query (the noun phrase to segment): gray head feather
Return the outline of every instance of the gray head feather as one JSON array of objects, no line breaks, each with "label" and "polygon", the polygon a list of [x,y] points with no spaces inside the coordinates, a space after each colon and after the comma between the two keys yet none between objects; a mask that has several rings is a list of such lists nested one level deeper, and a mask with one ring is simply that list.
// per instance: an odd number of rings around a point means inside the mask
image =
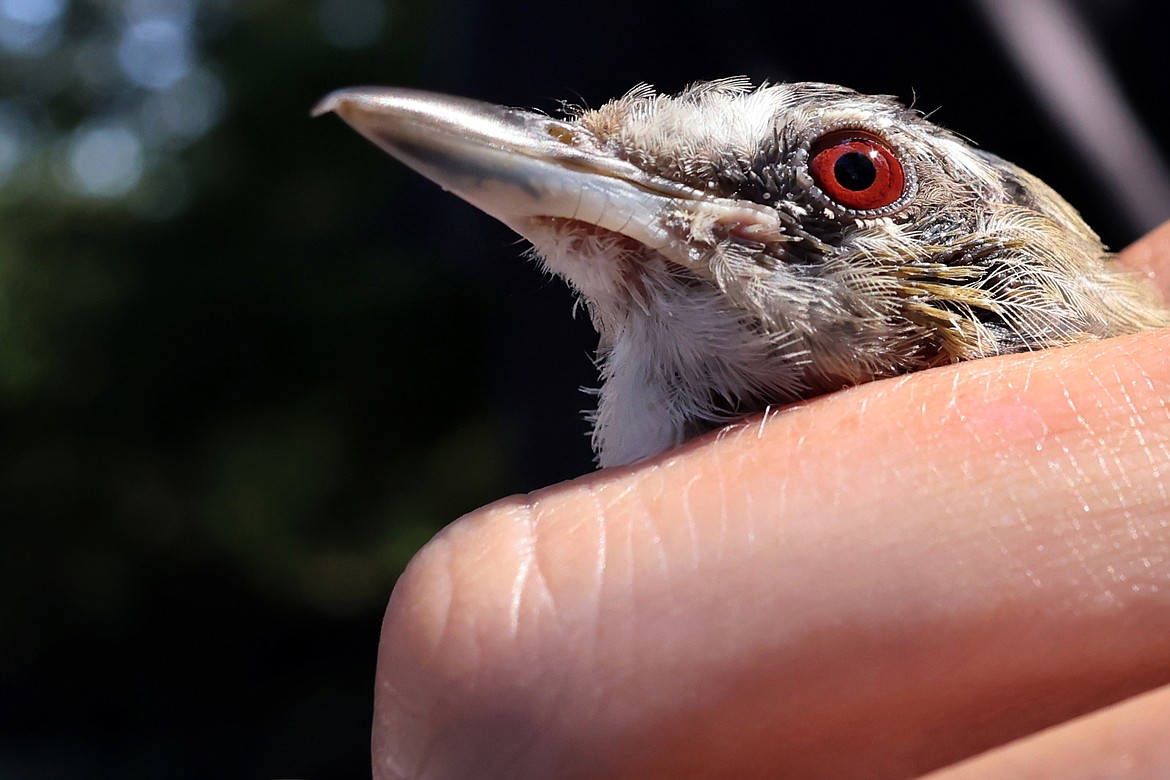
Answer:
[{"label": "gray head feather", "polygon": [[[599,363],[602,379],[593,439],[602,465],[628,464],[744,414],[863,382],[955,361],[1057,346],[1168,325],[1170,317],[1144,285],[1114,267],[1111,256],[1073,208],[1037,178],[949,133],[889,98],[865,96],[831,84],[750,85],[743,78],[697,84],[677,96],[660,95],[644,85],[594,111],[574,111],[565,121],[437,96],[443,110],[416,108],[428,96],[402,91],[338,92],[323,104],[410,165],[510,224],[532,242],[536,258],[579,291],[601,336]],[[507,150],[509,163],[485,158],[484,145]],[[497,129],[465,129],[489,117]],[[883,164],[897,169],[881,180]],[[848,154],[841,167],[824,167]]]}]

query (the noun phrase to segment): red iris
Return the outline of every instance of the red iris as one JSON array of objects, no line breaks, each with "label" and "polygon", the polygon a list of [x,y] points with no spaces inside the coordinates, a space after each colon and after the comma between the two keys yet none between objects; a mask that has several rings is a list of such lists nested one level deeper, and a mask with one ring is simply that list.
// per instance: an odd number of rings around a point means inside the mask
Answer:
[{"label": "red iris", "polygon": [[873,210],[889,206],[902,197],[905,187],[905,178],[901,164],[890,147],[877,136],[858,130],[842,130],[826,134],[812,146],[809,169],[817,185],[830,199],[847,208],[858,210]]}]

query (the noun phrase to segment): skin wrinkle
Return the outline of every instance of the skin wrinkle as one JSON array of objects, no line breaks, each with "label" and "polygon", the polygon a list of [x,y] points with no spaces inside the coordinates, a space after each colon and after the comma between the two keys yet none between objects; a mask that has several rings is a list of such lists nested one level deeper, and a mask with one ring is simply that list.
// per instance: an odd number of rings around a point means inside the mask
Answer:
[{"label": "skin wrinkle", "polygon": [[1035,363],[1030,363],[1026,365],[1026,369],[1024,372],[1024,379],[1021,391],[1022,394],[1027,394],[1031,386],[1032,378],[1035,367]]},{"label": "skin wrinkle", "polygon": [[[604,569],[606,593],[598,623],[598,641],[602,644],[611,643],[610,651],[603,656],[605,675],[611,679],[610,691],[622,691],[613,699],[622,699],[628,704],[638,685],[633,672],[648,660],[640,655],[646,648],[639,618],[646,609],[640,602],[640,583],[646,579],[635,577],[639,570],[636,542],[639,529],[653,529],[654,506],[662,497],[662,471],[670,469],[668,463],[628,478],[628,486],[637,485],[635,490],[619,490],[620,500],[606,505],[610,508],[601,522],[606,539],[619,533],[626,543],[622,547],[623,557],[616,560],[610,556]],[[617,703],[599,692],[594,707],[603,719],[608,708]],[[661,558],[661,545],[655,540],[650,547],[659,554],[659,571],[666,564]],[[653,492],[645,490],[646,483],[652,479],[659,485]],[[607,482],[604,489],[612,490],[613,486]]]},{"label": "skin wrinkle", "polygon": [[[414,612],[406,619],[412,630],[390,634],[391,642],[384,641],[379,650],[381,668],[385,656],[417,666],[424,666],[429,649],[437,649],[451,632],[452,607],[450,596],[453,569],[448,546],[440,537],[428,544],[426,561],[417,557],[400,581],[388,608],[383,631],[395,623],[399,613],[395,608],[414,595],[408,587],[415,583],[408,576],[426,566],[428,574],[433,568],[438,574],[430,584],[439,586],[428,589],[428,596],[436,592],[445,593],[448,598],[428,599],[424,603],[428,609],[420,615],[428,625],[418,632],[420,622],[408,619],[419,613]],[[392,745],[391,749],[379,750],[379,740],[392,739],[395,733],[410,731],[410,724],[423,722],[428,714],[433,714],[434,700],[423,692],[415,695],[394,683],[401,680],[417,690],[420,686],[418,678],[384,674],[379,676],[377,689],[378,701],[373,743],[374,754],[382,759],[374,768],[382,768],[384,777],[423,777],[429,760],[437,756],[435,745],[439,737],[437,732],[424,732],[419,739],[407,745]],[[386,705],[386,696],[391,696],[395,706]],[[419,647],[420,634],[424,647]],[[411,647],[401,648],[408,641]]]},{"label": "skin wrinkle", "polygon": [[[540,501],[541,512],[535,527],[537,561],[546,584],[557,630],[553,640],[556,646],[570,648],[582,668],[600,668],[597,628],[603,622],[601,598],[607,546],[605,542],[606,511],[602,507],[598,492],[593,486],[584,486],[583,491],[595,508],[593,513],[580,513],[579,518],[570,518],[565,535],[547,533],[545,529],[561,523],[555,502]],[[573,724],[562,722],[560,700],[573,697],[560,668],[547,667],[544,682],[536,683],[544,689],[541,708],[551,719],[544,727],[554,732],[567,733]],[[593,566],[575,567],[571,566],[575,553],[572,548],[597,550]],[[545,651],[540,648],[547,640],[538,630],[532,634],[535,668],[540,668],[539,658]],[[581,587],[581,581],[589,581],[587,586]]]},{"label": "skin wrinkle", "polygon": [[519,625],[524,591],[531,571],[535,563],[533,545],[529,544],[527,550],[519,555],[519,559],[517,567],[517,573],[512,586],[510,617],[509,625],[510,633],[515,639],[519,634]]},{"label": "skin wrinkle", "polygon": [[[1158,497],[1162,502],[1166,501],[1167,495],[1163,472],[1159,467],[1153,451],[1142,430],[1147,424],[1145,418],[1134,401],[1132,394],[1127,392],[1125,397],[1127,406],[1130,412],[1129,422],[1132,432],[1140,447],[1145,454],[1148,464],[1153,471],[1155,484],[1158,491]],[[1148,388],[1152,386],[1149,376],[1143,370],[1142,379]],[[1159,446],[1165,453],[1165,445],[1161,442]]]},{"label": "skin wrinkle", "polygon": [[[608,525],[606,537],[619,536],[620,546],[608,546],[608,550],[621,553],[617,555],[608,554],[601,583],[602,603],[607,619],[598,625],[599,642],[612,641],[614,646],[610,654],[619,657],[634,657],[634,651],[637,646],[637,609],[624,613],[620,607],[628,599],[636,584],[633,574],[635,565],[634,542],[634,523],[628,521],[617,523],[619,513],[616,507],[602,519]],[[628,671],[629,665],[619,663],[616,668]],[[618,637],[618,642],[608,639],[610,635]]]},{"label": "skin wrinkle", "polygon": [[691,558],[690,565],[693,570],[697,570],[701,552],[698,538],[697,519],[691,507],[691,494],[695,487],[702,479],[702,474],[695,473],[682,488],[681,516],[681,522],[685,524],[689,536]]},{"label": "skin wrinkle", "polygon": [[[1146,454],[1150,467],[1154,468],[1155,480],[1158,490],[1158,495],[1164,504],[1167,500],[1166,470],[1157,467],[1157,459],[1144,434],[1140,429],[1136,429],[1143,450]],[[1135,416],[1140,423],[1142,428],[1146,427],[1146,421],[1139,411],[1131,396],[1126,397]],[[1161,440],[1156,444],[1164,460],[1170,462],[1170,451],[1165,440]],[[1154,392],[1155,384],[1149,374],[1139,367],[1146,389]],[[1170,419],[1170,414],[1164,404],[1157,407],[1163,411],[1163,416]]]},{"label": "skin wrinkle", "polygon": [[[727,486],[726,475],[723,463],[723,457],[720,452],[713,460],[713,469],[714,483],[718,496],[719,515],[717,541],[715,547],[714,561],[717,565],[723,562],[726,549],[728,528]],[[762,414],[762,420],[766,422],[768,415],[768,409]]]},{"label": "skin wrinkle", "polygon": [[[516,565],[526,582],[539,582],[539,587],[535,595],[523,599],[526,604],[540,604],[536,609],[529,606],[526,612],[529,630],[522,636],[520,627],[516,628],[515,635],[532,660],[526,663],[534,672],[522,675],[524,688],[534,691],[533,698],[539,703],[532,708],[547,715],[543,727],[550,734],[568,734],[574,726],[564,722],[560,702],[574,695],[566,690],[564,677],[560,669],[530,662],[539,659],[544,645],[550,641],[559,646],[571,647],[584,667],[596,666],[596,634],[587,627],[598,625],[598,587],[581,588],[571,581],[556,585],[559,555],[550,536],[541,530],[551,522],[556,523],[556,506],[534,496],[527,526],[531,543],[517,549],[532,559],[530,563],[521,559]],[[516,746],[514,766],[521,767],[542,751],[541,739],[534,728],[527,747]],[[594,488],[587,490],[598,509],[596,528],[604,524]],[[589,526],[579,521],[572,521],[574,532],[586,531]],[[566,589],[567,596],[563,605],[556,593]],[[579,573],[589,575],[588,569],[575,569]],[[595,579],[600,577],[600,569],[594,569]],[[530,594],[526,586],[522,592]]]},{"label": "skin wrinkle", "polygon": [[[663,530],[658,524],[653,512],[643,512],[638,525],[644,527],[649,535],[647,540],[660,573],[666,573],[670,567],[669,556],[664,548],[662,536]],[[684,485],[681,492],[685,499],[686,489]],[[685,506],[681,511],[686,512]]]},{"label": "skin wrinkle", "polygon": [[637,491],[639,485],[635,482],[631,481],[614,496],[607,501],[604,508],[599,507],[599,511],[612,509],[620,503],[625,501]]},{"label": "skin wrinkle", "polygon": [[[382,705],[375,714],[373,740],[376,758],[379,754],[377,750],[380,735],[392,733],[396,730],[390,723],[398,724],[410,720],[421,720],[426,710],[416,703],[389,680],[382,676],[377,686],[378,698]],[[383,777],[421,777],[423,765],[427,756],[433,755],[434,751],[428,746],[421,746],[425,748],[415,753],[418,763],[408,766],[405,752],[389,750],[381,752],[380,757]],[[387,717],[387,713],[393,713],[393,719]],[[375,775],[379,765],[375,762]],[[387,705],[387,697],[391,703]]]},{"label": "skin wrinkle", "polygon": [[[526,523],[522,526],[527,532],[525,538],[518,541],[518,560],[516,580],[513,586],[512,606],[510,628],[514,637],[519,637],[520,623],[525,599],[542,604],[542,613],[547,613],[554,623],[559,621],[560,613],[554,593],[545,574],[545,569],[542,565],[540,551],[540,524],[542,515],[540,498],[534,497],[525,515]],[[536,591],[528,595],[530,582]]]},{"label": "skin wrinkle", "polygon": [[[764,414],[758,427],[744,422],[728,429],[733,432],[731,448],[736,458],[735,464],[738,471],[742,471],[750,461],[763,435],[769,420],[776,420],[785,414],[785,407],[780,407]],[[743,533],[747,551],[754,552],[757,544],[757,532],[754,520],[756,516],[754,498],[750,491],[733,491],[730,495],[725,491],[723,482],[726,478],[723,468],[724,462],[720,456],[717,460],[719,467],[718,475],[720,480],[720,500],[725,525],[729,509],[728,501],[734,499],[744,502],[746,523]],[[784,483],[781,483],[781,493],[777,500],[780,507],[785,505],[786,494],[783,490]],[[721,559],[726,547],[726,528],[721,534]],[[802,442],[798,439],[793,449],[798,452]],[[793,407],[789,413],[794,414],[799,413],[797,407]],[[717,440],[723,437],[717,433]],[[749,431],[754,434],[748,437]]]},{"label": "skin wrinkle", "polygon": [[[1117,484],[1113,483],[1116,510],[1127,520],[1122,525],[1111,531],[1104,527],[1100,517],[1093,517],[1094,530],[1101,539],[1101,543],[1094,546],[1092,552],[1098,554],[1102,552],[1123,552],[1137,536],[1134,532],[1135,512],[1127,503],[1124,493],[1117,491]],[[1126,584],[1130,576],[1127,572],[1121,571],[1121,566],[1110,564],[1103,568],[1109,580],[1114,586]],[[1114,456],[1114,462],[1122,472],[1124,468],[1119,456]],[[1142,498],[1139,494],[1133,501],[1140,507]],[[1102,470],[1109,471],[1106,462],[1101,461]],[[1110,594],[1114,594],[1113,590],[1104,585],[1101,586]],[[1102,447],[1108,446],[1102,438]]]},{"label": "skin wrinkle", "polygon": [[[1115,457],[1110,461],[1099,458],[1099,465],[1108,477],[1113,475],[1115,466],[1118,473],[1125,473],[1124,466],[1119,457]],[[1110,478],[1109,483],[1111,500],[1103,501],[1099,498],[1091,502],[1097,504],[1103,504],[1105,508],[1115,507],[1122,503],[1117,496],[1116,481]],[[1105,436],[1097,436],[1090,426],[1086,431],[1088,440],[1098,442],[1100,446],[1108,447],[1108,442]],[[1086,416],[1074,407],[1070,410],[1076,415],[1077,423],[1083,427],[1086,427]],[[1079,469],[1075,456],[1072,455],[1070,446],[1061,447],[1069,456],[1074,469]],[[1107,384],[1098,381],[1097,384],[1103,393],[1108,394],[1110,389]],[[1093,525],[1100,534],[1102,526],[1097,517],[1093,517]],[[1120,547],[1115,541],[1107,545],[1110,550]],[[1105,410],[1107,405],[1099,403],[1095,405],[1100,409]],[[1120,507],[1127,517],[1132,514],[1124,508]],[[1134,403],[1133,399],[1127,396],[1127,403],[1131,405]],[[1146,460],[1150,459],[1148,449],[1145,453]],[[1159,485],[1159,493],[1163,495],[1164,489]],[[1084,473],[1082,469],[1079,473],[1084,477]],[[1018,504],[1018,500],[1011,502]],[[1076,553],[1081,554],[1078,548]],[[1147,379],[1146,384],[1151,384]]]},{"label": "skin wrinkle", "polygon": [[[604,670],[598,663],[598,650],[599,636],[598,629],[604,618],[602,611],[602,590],[607,569],[608,551],[608,530],[605,520],[606,514],[599,510],[596,516],[597,542],[597,551],[596,562],[592,572],[594,576],[594,585],[591,592],[591,630],[587,631],[588,641],[589,662],[603,674]],[[600,699],[590,714],[594,717],[599,717],[603,711]],[[621,496],[632,495],[622,490]]]},{"label": "skin wrinkle", "polygon": [[[1123,430],[1127,433],[1132,433],[1139,444],[1139,449],[1144,462],[1136,465],[1149,467],[1152,471],[1155,496],[1147,496],[1139,491],[1139,501],[1157,499],[1165,500],[1167,493],[1163,476],[1165,472],[1165,464],[1160,465],[1152,450],[1138,426],[1146,427],[1147,423],[1140,411],[1135,395],[1143,386],[1150,387],[1148,376],[1143,370],[1140,381],[1134,381],[1126,386],[1115,368],[1114,373],[1122,390],[1125,408],[1130,412],[1129,427]],[[1128,489],[1136,491],[1138,487],[1130,478],[1124,462],[1120,458],[1120,447],[1114,454],[1119,471]],[[1164,442],[1159,448],[1164,461],[1170,461]]]},{"label": "skin wrinkle", "polygon": [[[684,615],[688,607],[669,590],[663,593],[662,584],[682,578],[701,577],[703,573],[699,569],[700,552],[695,523],[695,513],[691,504],[693,488],[702,481],[702,474],[694,473],[678,490],[678,505],[673,517],[668,518],[659,513],[665,522],[656,521],[654,512],[646,512],[643,521],[654,531],[648,540],[660,579],[647,578],[638,589],[638,623],[647,642],[641,648],[641,661],[653,663],[655,657],[664,659],[667,663],[680,652],[672,632],[662,630],[656,625],[663,615]],[[656,613],[654,621],[647,617],[652,613]]]},{"label": "skin wrinkle", "polygon": [[761,438],[763,435],[765,427],[773,411],[773,406],[769,403],[765,408],[760,418],[760,424],[757,431],[757,439]]},{"label": "skin wrinkle", "polygon": [[432,587],[428,593],[428,597],[433,597],[434,591],[439,590],[442,595],[441,604],[437,614],[441,624],[436,632],[432,633],[432,639],[425,651],[432,652],[438,649],[445,637],[453,633],[453,620],[452,585],[456,580],[457,573],[454,567],[456,563],[450,553],[450,548],[439,539],[434,542],[430,551],[432,556],[440,556],[441,562],[439,569],[446,576],[440,577],[438,582],[441,587]]},{"label": "skin wrinkle", "polygon": [[[565,633],[543,572],[533,580],[535,544],[547,507],[539,493],[517,506],[501,507],[493,519],[504,520],[503,533],[491,539],[489,545],[477,545],[474,537],[460,539],[459,550],[479,560],[492,549],[497,556],[502,550],[514,562],[509,586],[501,578],[480,582],[476,575],[480,570],[494,575],[507,574],[492,567],[475,567],[464,571],[473,579],[462,588],[467,598],[467,624],[474,631],[467,642],[455,637],[450,646],[474,654],[473,669],[479,672],[474,680],[451,689],[453,711],[458,714],[467,701],[491,701],[499,711],[490,716],[481,715],[466,722],[456,718],[451,729],[468,728],[474,730],[483,746],[474,751],[455,752],[448,758],[456,764],[436,769],[436,775],[463,774],[473,766],[481,766],[478,760],[464,769],[451,769],[474,759],[472,754],[490,746],[493,756],[491,773],[509,777],[514,769],[544,749],[536,728],[524,725],[533,719],[533,708],[556,713],[553,704],[561,698],[563,687],[557,670],[534,662],[548,636],[563,637]],[[519,587],[521,609],[519,622],[512,626],[511,599],[496,605],[488,585],[498,582],[499,591],[515,594],[520,578],[527,582],[539,581],[542,585],[535,599],[528,597],[528,587]],[[440,674],[450,672],[450,662],[460,658],[441,658]],[[554,718],[543,725],[552,733],[559,731]],[[449,752],[449,740],[437,744]],[[522,578],[516,573],[522,570],[527,574]],[[494,735],[503,729],[502,739]],[[539,599],[541,592],[550,598]]]},{"label": "skin wrinkle", "polygon": [[[551,603],[560,618],[561,588],[575,583],[558,584],[558,574],[563,567],[559,558],[568,552],[560,549],[564,542],[558,540],[571,539],[583,549],[596,549],[595,565],[585,571],[593,585],[589,591],[592,595],[589,611],[595,624],[599,608],[601,581],[604,574],[607,549],[605,538],[607,506],[603,507],[594,488],[590,486],[585,490],[594,508],[593,513],[581,513],[578,518],[570,520],[568,528],[555,535],[542,532],[543,526],[553,524],[554,515],[551,510],[546,510],[540,517],[541,524],[536,530],[538,561],[549,591]],[[580,595],[578,591],[577,605],[579,609]],[[578,609],[574,609],[573,618],[577,616]]]}]

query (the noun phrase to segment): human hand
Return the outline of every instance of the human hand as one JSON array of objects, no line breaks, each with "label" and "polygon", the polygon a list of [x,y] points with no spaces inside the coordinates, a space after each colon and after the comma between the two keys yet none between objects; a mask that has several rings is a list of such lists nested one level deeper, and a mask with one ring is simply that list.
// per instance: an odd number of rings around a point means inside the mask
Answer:
[{"label": "human hand", "polygon": [[[397,585],[388,609],[379,656],[373,740],[375,777],[911,777],[1017,739],[1023,740],[938,773],[937,778],[1099,776],[1104,768],[1128,767],[1129,777],[1165,777],[1170,764],[1170,668],[1170,332],[1162,331],[1049,351],[977,361],[875,382],[772,412],[635,466],[601,472],[486,507],[453,523],[419,553]],[[1170,223],[1124,253],[1133,267],[1170,269]]]}]

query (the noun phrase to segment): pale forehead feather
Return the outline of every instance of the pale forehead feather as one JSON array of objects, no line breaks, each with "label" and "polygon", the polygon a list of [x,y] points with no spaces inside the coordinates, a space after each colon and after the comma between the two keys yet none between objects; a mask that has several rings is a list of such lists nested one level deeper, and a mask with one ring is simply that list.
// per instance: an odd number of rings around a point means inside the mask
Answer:
[{"label": "pale forehead feather", "polygon": [[618,135],[626,148],[653,149],[659,154],[671,155],[671,150],[693,152],[696,147],[712,143],[714,139],[733,148],[749,148],[771,133],[778,114],[787,107],[788,90],[766,89],[751,90],[746,82],[726,80],[695,86],[675,96],[657,94],[647,86],[633,91],[614,103],[602,108],[600,112],[616,114]]},{"label": "pale forehead feather", "polygon": [[639,85],[621,98],[581,117],[585,123],[597,127],[603,135],[617,140],[628,149],[652,150],[659,156],[691,155],[713,145],[748,156],[782,127],[790,124],[799,129],[810,123],[846,123],[852,120],[879,128],[891,126],[903,109],[890,99],[862,95],[839,86],[819,83],[765,84],[754,88],[746,78],[733,78],[693,85],[677,95],[658,94],[650,85]]}]

